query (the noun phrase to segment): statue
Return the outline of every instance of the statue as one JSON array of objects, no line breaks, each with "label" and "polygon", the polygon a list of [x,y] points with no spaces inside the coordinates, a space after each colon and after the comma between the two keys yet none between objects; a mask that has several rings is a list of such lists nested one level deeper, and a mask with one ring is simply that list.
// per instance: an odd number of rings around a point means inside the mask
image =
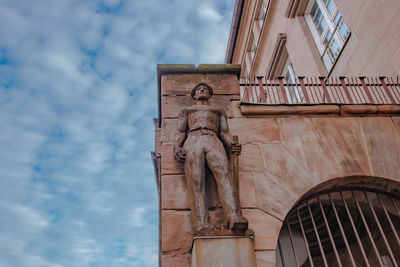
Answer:
[{"label": "statue", "polygon": [[235,155],[241,154],[241,145],[234,140],[229,132],[226,113],[222,108],[210,106],[208,100],[213,93],[212,87],[202,82],[194,87],[191,93],[192,97],[196,100],[196,105],[182,109],[178,117],[178,133],[176,137],[174,149],[175,157],[179,162],[184,162],[184,168],[188,187],[191,198],[191,207],[193,223],[196,232],[215,229],[209,222],[208,209],[206,200],[205,183],[206,164],[209,167],[215,179],[217,186],[219,198],[228,221],[227,226],[235,233],[244,233],[248,226],[248,222],[241,212],[237,185],[235,182],[229,163],[227,154],[225,147]]}]

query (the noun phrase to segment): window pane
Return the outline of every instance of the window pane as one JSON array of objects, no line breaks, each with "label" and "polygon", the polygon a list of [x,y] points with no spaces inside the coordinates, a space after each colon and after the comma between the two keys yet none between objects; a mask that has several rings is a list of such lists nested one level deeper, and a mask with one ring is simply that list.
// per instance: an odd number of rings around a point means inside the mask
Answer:
[{"label": "window pane", "polygon": [[336,7],[333,1],[330,1],[328,5],[327,4],[327,9],[330,15],[331,13],[332,15],[332,12],[335,8]]},{"label": "window pane", "polygon": [[348,37],[350,32],[349,31],[345,23],[343,22],[339,28],[340,35],[341,35],[344,40],[346,40]]},{"label": "window pane", "polygon": [[323,18],[322,18],[320,23],[318,27],[317,28],[317,29],[318,32],[321,36],[324,31],[327,25],[327,23],[325,19]]},{"label": "window pane", "polygon": [[330,44],[330,48],[332,52],[335,59],[336,59],[340,51],[340,48],[338,44],[335,39],[333,39]]},{"label": "window pane", "polygon": [[329,29],[328,32],[325,39],[324,39],[323,43],[325,48],[329,46],[329,42],[332,36],[332,33]]},{"label": "window pane", "polygon": [[334,24],[337,25],[338,24],[341,17],[341,16],[340,12],[338,12],[334,20]]},{"label": "window pane", "polygon": [[318,10],[318,6],[317,2],[314,2],[314,4],[312,8],[310,13],[313,18],[314,18],[317,8]]},{"label": "window pane", "polygon": [[322,13],[320,9],[318,8],[315,16],[313,20],[313,21],[316,26],[317,28],[319,23],[319,22],[322,16]]}]

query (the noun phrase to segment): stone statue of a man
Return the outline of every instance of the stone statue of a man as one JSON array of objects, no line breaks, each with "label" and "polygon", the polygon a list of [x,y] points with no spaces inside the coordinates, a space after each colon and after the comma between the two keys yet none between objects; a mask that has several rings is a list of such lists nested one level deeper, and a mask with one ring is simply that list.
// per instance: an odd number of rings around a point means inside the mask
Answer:
[{"label": "stone statue of a man", "polygon": [[189,192],[191,196],[191,208],[194,227],[197,232],[207,229],[213,229],[209,222],[208,209],[206,198],[205,185],[205,177],[206,165],[209,167],[216,181],[219,197],[227,218],[229,227],[233,232],[242,233],[248,228],[248,222],[246,218],[242,216],[238,194],[237,190],[224,145],[234,153],[240,152],[241,148],[240,144],[235,143],[228,129],[227,118],[225,111],[219,107],[210,107],[208,100],[212,95],[213,91],[211,87],[204,83],[200,83],[193,88],[191,95],[196,101],[196,105],[182,109],[178,118],[178,134],[177,134],[174,148],[175,156],[178,161],[185,162],[184,166]]}]

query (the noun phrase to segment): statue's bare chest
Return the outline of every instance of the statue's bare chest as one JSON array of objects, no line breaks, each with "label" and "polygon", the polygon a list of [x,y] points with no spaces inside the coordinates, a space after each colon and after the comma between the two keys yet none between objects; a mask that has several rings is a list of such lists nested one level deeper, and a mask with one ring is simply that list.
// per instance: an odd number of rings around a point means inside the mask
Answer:
[{"label": "statue's bare chest", "polygon": [[216,110],[206,109],[197,109],[199,110],[194,109],[189,112],[188,117],[188,123],[189,129],[192,129],[200,127],[204,127],[216,130],[218,130],[219,124],[219,115],[217,111]]}]

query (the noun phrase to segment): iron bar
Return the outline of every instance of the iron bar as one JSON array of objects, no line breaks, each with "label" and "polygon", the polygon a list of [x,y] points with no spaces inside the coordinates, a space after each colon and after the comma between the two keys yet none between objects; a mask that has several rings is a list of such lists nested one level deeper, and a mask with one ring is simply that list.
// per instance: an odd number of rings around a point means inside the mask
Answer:
[{"label": "iron bar", "polygon": [[282,253],[281,244],[280,246],[280,241],[278,238],[278,248],[281,260],[282,266],[283,267],[285,267],[285,264],[284,259]]},{"label": "iron bar", "polygon": [[285,87],[283,83],[283,77],[281,76],[279,77],[278,78],[278,79],[280,87],[284,102],[285,103],[287,104],[288,102],[288,98],[287,96]]},{"label": "iron bar", "polygon": [[326,194],[328,195],[329,199],[335,215],[337,221],[339,226],[339,228],[343,237],[344,242],[348,253],[350,257],[350,259],[354,267],[356,267],[355,261],[351,250],[346,236],[344,232],[344,230],[341,222],[337,211],[333,201],[330,193]]},{"label": "iron bar", "polygon": [[314,266],[312,259],[311,253],[310,251],[309,244],[306,237],[303,224],[301,219],[300,216],[298,209],[297,207],[296,211],[302,233],[306,248],[310,263],[311,267],[315,267]]},{"label": "iron bar", "polygon": [[348,216],[353,230],[357,240],[359,246],[367,266],[370,266],[369,263],[368,259],[363,246],[360,239],[358,232],[358,231],[355,226],[353,219],[347,204],[343,196],[342,192],[339,192],[340,196],[342,200],[346,211]]},{"label": "iron bar", "polygon": [[345,77],[341,76],[339,78],[341,82],[342,86],[347,97],[350,104],[354,103],[353,102],[353,101],[350,94],[345,81]]},{"label": "iron bar", "polygon": [[289,223],[289,220],[287,220],[286,223],[288,230],[290,242],[293,252],[296,264],[297,267],[300,267],[298,259],[296,253],[295,248],[293,242],[293,238],[291,230]]},{"label": "iron bar", "polygon": [[331,233],[330,227],[326,217],[325,211],[322,204],[319,196],[317,197],[318,201],[325,224],[325,225],[327,229],[330,240],[332,244],[333,249],[336,257],[336,259],[340,267],[342,267],[342,264],[340,260],[333,237]]},{"label": "iron bar", "polygon": [[367,233],[372,245],[376,256],[379,263],[381,267],[383,267],[382,259],[381,258],[378,250],[376,246],[375,242],[373,238],[370,230],[367,223],[363,212],[360,206],[358,201],[355,196],[353,191],[351,191],[352,193],[353,199],[354,199],[359,212],[361,217],[362,221]]},{"label": "iron bar", "polygon": [[380,76],[379,79],[389,98],[391,102],[391,104],[394,104],[395,103],[395,99],[394,101],[393,97],[390,92],[384,80],[387,77],[383,76]]},{"label": "iron bar", "polygon": [[266,101],[265,92],[263,87],[262,80],[263,76],[257,76],[259,89],[260,93],[261,100],[260,98],[261,103],[266,103]]},{"label": "iron bar", "polygon": [[306,89],[304,82],[304,76],[300,76],[298,77],[301,88],[301,89],[303,92],[303,93],[306,103],[310,103],[310,100],[307,92]]},{"label": "iron bar", "polygon": [[393,232],[395,236],[397,243],[399,246],[400,248],[400,239],[395,228],[391,219],[383,202],[381,198],[377,192],[376,194],[381,205],[383,209],[386,217]]},{"label": "iron bar", "polygon": [[332,103],[330,95],[328,91],[324,80],[325,78],[324,76],[320,76],[319,79],[320,79],[320,83],[322,87],[324,94],[326,97],[326,102],[324,100],[324,103],[328,103]]},{"label": "iron bar", "polygon": [[363,88],[369,99],[370,103],[375,104],[375,102],[371,95],[370,90],[369,91],[365,82],[365,78],[367,77],[363,76],[360,76],[359,79],[361,82]]},{"label": "iron bar", "polygon": [[373,215],[378,227],[383,239],[388,251],[394,265],[394,267],[398,267],[398,265],[392,251],[390,246],[385,235],[380,222],[377,216],[372,204],[369,199],[365,191],[364,190],[364,194],[367,201],[369,205]]},{"label": "iron bar", "polygon": [[328,266],[327,261],[326,259],[324,250],[322,246],[318,231],[315,223],[311,209],[308,201],[306,202],[309,212],[310,216],[314,230],[321,253],[323,260],[325,266]]},{"label": "iron bar", "polygon": [[395,208],[397,212],[399,217],[400,217],[400,211],[395,202],[393,199],[391,199],[394,207],[395,207]]}]

